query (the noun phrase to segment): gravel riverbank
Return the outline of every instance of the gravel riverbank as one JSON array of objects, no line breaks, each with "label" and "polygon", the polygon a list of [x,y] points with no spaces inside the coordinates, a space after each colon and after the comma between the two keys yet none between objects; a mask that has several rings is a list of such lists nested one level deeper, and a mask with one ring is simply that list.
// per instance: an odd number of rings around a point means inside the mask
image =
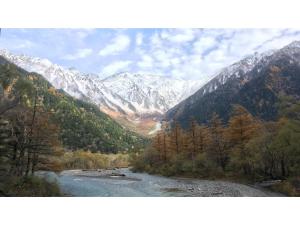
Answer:
[{"label": "gravel riverbank", "polygon": [[223,181],[213,181],[184,178],[170,178],[142,173],[134,173],[127,169],[82,171],[84,170],[69,170],[61,172],[58,176],[53,173],[52,175],[47,174],[48,178],[56,180],[64,193],[68,193],[72,196],[103,196],[130,197],[173,196],[208,197],[241,197],[245,196],[250,197],[260,197],[283,196],[280,194],[271,192],[261,188],[252,187],[247,185]]}]

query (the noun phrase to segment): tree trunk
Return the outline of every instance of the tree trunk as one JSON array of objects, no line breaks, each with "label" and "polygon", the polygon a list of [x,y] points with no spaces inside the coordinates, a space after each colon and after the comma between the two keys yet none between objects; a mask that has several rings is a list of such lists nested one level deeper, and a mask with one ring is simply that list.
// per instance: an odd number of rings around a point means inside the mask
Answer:
[{"label": "tree trunk", "polygon": [[32,162],[31,156],[31,152],[29,150],[28,153],[27,158],[27,162],[25,176],[28,176],[30,171],[31,162]]},{"label": "tree trunk", "polygon": [[13,148],[13,155],[11,160],[12,160],[11,166],[10,167],[9,174],[14,175],[16,171],[14,170],[16,170],[17,156],[18,149],[17,148],[17,143],[14,143]]},{"label": "tree trunk", "polygon": [[167,134],[163,133],[163,144],[164,158],[165,163],[167,160],[167,153],[166,150],[167,152],[166,147],[166,135]]},{"label": "tree trunk", "polygon": [[280,164],[281,162],[281,174],[283,178],[287,175],[286,174],[285,163],[283,159],[282,158]]},{"label": "tree trunk", "polygon": [[38,154],[35,152],[34,151],[33,158],[32,166],[31,171],[31,173],[33,176],[38,162]]},{"label": "tree trunk", "polygon": [[16,175],[19,176],[23,175],[24,167],[24,161],[23,163],[24,157],[24,150],[22,147],[20,150],[20,154],[17,160],[16,165]]}]

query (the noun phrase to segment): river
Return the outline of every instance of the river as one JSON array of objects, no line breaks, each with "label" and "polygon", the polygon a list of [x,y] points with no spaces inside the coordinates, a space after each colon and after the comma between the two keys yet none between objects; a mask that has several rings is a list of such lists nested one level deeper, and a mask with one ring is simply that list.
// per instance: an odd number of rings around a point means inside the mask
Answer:
[{"label": "river", "polygon": [[40,172],[40,175],[45,177],[49,180],[55,180],[59,185],[62,191],[68,195],[72,196],[93,197],[101,196],[102,197],[140,197],[177,196],[190,196],[209,197],[214,196],[233,197],[237,196],[238,197],[246,196],[253,197],[262,197],[281,196],[280,194],[274,193],[263,189],[251,187],[246,185],[222,181],[213,181],[182,178],[169,178],[155,175],[151,175],[144,173],[134,173],[127,169],[117,169],[112,172],[126,175],[122,177],[114,176],[97,176],[97,171],[93,172],[77,170],[67,170],[57,174],[50,172]]}]

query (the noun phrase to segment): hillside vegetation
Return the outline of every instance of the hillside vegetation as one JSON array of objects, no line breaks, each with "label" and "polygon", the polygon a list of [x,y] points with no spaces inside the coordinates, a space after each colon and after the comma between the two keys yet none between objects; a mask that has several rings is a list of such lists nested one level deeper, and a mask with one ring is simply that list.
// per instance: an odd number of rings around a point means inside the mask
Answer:
[{"label": "hillside vegetation", "polygon": [[[300,83],[300,67],[299,63],[300,59],[300,46],[295,42],[279,50],[257,62],[250,71],[243,73],[244,67],[249,65],[242,61],[238,62],[239,70],[230,71],[225,74],[221,73],[205,85],[194,94],[167,112],[166,117],[167,121],[178,121],[182,127],[187,128],[189,125],[189,121],[192,117],[199,123],[208,123],[214,113],[217,113],[224,122],[228,122],[230,117],[233,105],[238,104],[244,107],[254,116],[267,121],[273,121],[277,119],[279,115],[278,105],[282,96],[292,96],[299,100],[300,98],[300,91],[299,87]],[[220,80],[224,82],[215,83]]]},{"label": "hillside vegetation", "polygon": [[62,91],[54,89],[46,80],[36,73],[29,73],[19,68],[0,57],[0,196],[62,196],[57,184],[35,176],[35,171],[40,170],[60,171],[67,168],[77,168],[104,167],[118,165],[126,166],[126,156],[118,155],[107,156],[100,154],[92,154],[91,152],[63,153],[67,150],[75,151],[83,148],[95,152],[115,153],[121,151],[129,151],[137,146],[143,145],[145,140],[134,133],[130,132],[119,125],[93,105],[71,97]]},{"label": "hillside vegetation", "polygon": [[[21,90],[16,85],[20,79],[30,86],[28,89],[24,89],[22,95],[28,95],[27,92],[33,92],[36,90],[39,103],[44,110],[51,113],[51,118],[54,123],[58,124],[60,128],[59,137],[64,147],[73,150],[85,148],[92,151],[111,152],[124,151],[132,149],[137,145],[143,144],[144,140],[138,135],[125,129],[105,114],[100,111],[95,105],[73,98],[61,90],[57,90],[40,75],[33,73],[29,73],[17,67],[0,57],[0,84],[7,82],[10,88],[10,94],[14,95]],[[26,98],[28,99],[23,99],[29,106],[32,105],[33,98]]]},{"label": "hillside vegetation", "polygon": [[195,120],[190,120],[190,126],[186,131],[177,123],[170,129],[166,124],[162,131],[158,133],[152,141],[152,145],[146,151],[138,153],[132,158],[132,163],[134,171],[145,171],[151,173],[156,173],[168,176],[190,176],[209,179],[214,179],[218,178],[242,181],[259,182],[266,180],[282,180],[282,182],[272,187],[274,190],[282,192],[289,195],[300,195],[300,148],[300,103],[291,97],[283,97],[281,100],[279,117],[276,121],[272,122],[263,121],[252,115],[243,107],[239,105],[235,105],[228,122],[224,124],[218,115],[214,113],[208,124],[203,124],[199,125]]}]

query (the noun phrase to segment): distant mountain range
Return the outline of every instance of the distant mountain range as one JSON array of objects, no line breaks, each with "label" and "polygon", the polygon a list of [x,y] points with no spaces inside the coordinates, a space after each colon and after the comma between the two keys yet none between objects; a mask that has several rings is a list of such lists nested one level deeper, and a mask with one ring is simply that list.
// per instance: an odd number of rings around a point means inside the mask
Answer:
[{"label": "distant mountain range", "polygon": [[66,69],[61,66],[52,63],[48,60],[24,55],[15,55],[6,50],[0,50],[0,54],[8,60],[27,71],[39,73],[51,83],[56,89],[62,89],[75,98],[84,100],[96,104],[101,110],[117,120],[122,124],[127,126],[133,129],[137,128],[146,134],[150,132],[154,129],[156,124],[165,112],[178,103],[188,97],[196,91],[204,84],[203,81],[190,81],[165,77],[151,74],[125,73],[121,73],[110,76],[104,79],[100,79],[97,75],[91,74],[84,74],[74,69]]},{"label": "distant mountain range", "polygon": [[276,119],[278,112],[277,104],[281,95],[291,95],[297,98],[300,96],[300,42],[296,41],[278,50],[270,50],[266,52],[253,54],[229,66],[224,68],[205,84],[200,81],[190,81],[149,74],[127,73],[120,73],[101,79],[95,74],[84,74],[74,69],[66,69],[47,60],[23,55],[15,55],[5,50],[0,50],[0,55],[27,71],[39,73],[51,83],[56,89],[62,89],[73,97],[95,104],[104,112],[124,126],[145,135],[153,134],[160,129],[160,120],[164,119],[168,121],[179,121],[183,126],[187,127],[190,119],[193,118],[202,123],[208,122],[214,112],[218,113],[224,121],[228,120],[233,104],[239,104],[245,107],[254,115],[266,120]]},{"label": "distant mountain range", "polygon": [[298,99],[300,98],[300,42],[296,41],[278,50],[274,50],[259,54],[255,54],[247,57],[238,62],[231,65],[225,68],[211,80],[202,87],[195,93],[185,100],[181,102],[166,113],[165,118],[168,121],[179,121],[183,126],[187,127],[191,117],[202,123],[207,123],[214,112],[218,113],[222,119],[226,122],[230,115],[233,104],[239,104],[243,106],[254,115],[265,120],[274,120],[278,114],[278,109],[277,105],[281,96],[286,95],[292,96]]},{"label": "distant mountain range", "polygon": [[60,131],[59,135],[64,147],[67,149],[75,150],[79,149],[106,152],[113,152],[130,150],[137,145],[141,146],[146,140],[139,135],[130,131],[119,124],[114,120],[104,113],[100,111],[98,107],[90,103],[74,98],[62,90],[57,90],[42,76],[36,73],[30,73],[22,69],[11,63],[4,58],[0,56],[0,84],[7,83],[11,84],[10,92],[14,95],[19,92],[17,84],[15,86],[16,80],[21,79],[32,84],[38,91],[38,98],[42,101],[41,105],[48,111],[52,112],[52,119],[60,125]]}]

